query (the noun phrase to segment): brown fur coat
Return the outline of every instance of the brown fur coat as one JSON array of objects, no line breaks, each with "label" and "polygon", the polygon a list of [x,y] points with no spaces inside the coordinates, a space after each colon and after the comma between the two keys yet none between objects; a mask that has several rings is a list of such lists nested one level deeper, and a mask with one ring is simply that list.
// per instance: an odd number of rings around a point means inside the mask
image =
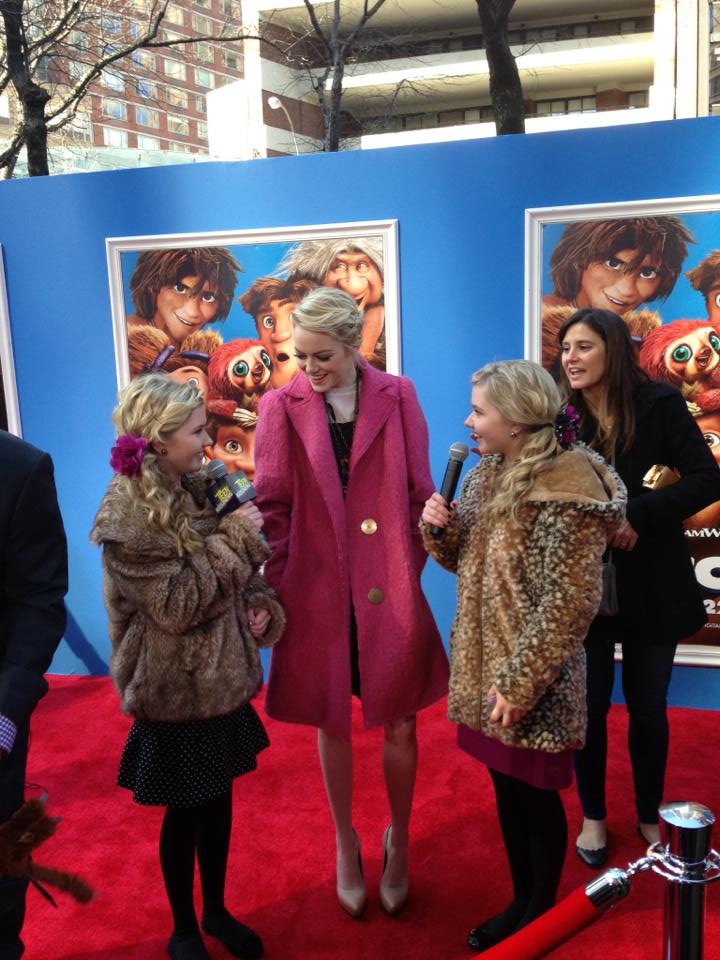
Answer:
[{"label": "brown fur coat", "polygon": [[[580,445],[562,453],[535,480],[518,526],[504,518],[485,520],[483,508],[491,496],[502,458],[488,455],[465,478],[457,512],[443,536],[434,539],[422,524],[427,551],[442,565],[457,574],[457,608],[451,635],[451,670],[448,717],[513,746],[537,748],[553,753],[584,744],[586,722],[584,638],[601,598],[601,560],[608,535],[623,518],[626,493],[621,481],[599,456]],[[493,684],[512,705],[529,711],[520,721],[508,728],[489,723],[488,691]]]},{"label": "brown fur coat", "polygon": [[[262,686],[262,669],[257,647],[273,645],[282,635],[286,619],[274,593],[257,573],[270,551],[264,539],[238,512],[219,519],[205,500],[203,478],[198,474],[184,477],[189,509],[197,512],[191,523],[204,539],[203,549],[179,557],[173,537],[148,525],[145,511],[128,497],[117,477],[111,482],[94,522],[90,540],[103,546],[103,588],[112,648],[110,671],[121,698],[122,710],[131,716],[156,721],[181,721],[227,714],[252,698]],[[258,642],[249,634],[246,609],[256,606],[267,608],[273,616],[264,637]]]}]

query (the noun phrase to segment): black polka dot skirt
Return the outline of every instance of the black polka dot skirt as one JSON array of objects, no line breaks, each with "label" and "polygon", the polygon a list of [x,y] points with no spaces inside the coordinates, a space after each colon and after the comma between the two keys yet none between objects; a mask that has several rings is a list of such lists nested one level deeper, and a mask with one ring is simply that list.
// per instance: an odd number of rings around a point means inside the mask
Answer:
[{"label": "black polka dot skirt", "polygon": [[118,785],[133,792],[133,798],[138,804],[183,807],[190,807],[218,797],[231,789],[233,779],[255,769],[257,765],[257,755],[270,744],[263,724],[252,706],[247,704],[227,715],[178,723],[136,720],[131,727],[120,762]]}]

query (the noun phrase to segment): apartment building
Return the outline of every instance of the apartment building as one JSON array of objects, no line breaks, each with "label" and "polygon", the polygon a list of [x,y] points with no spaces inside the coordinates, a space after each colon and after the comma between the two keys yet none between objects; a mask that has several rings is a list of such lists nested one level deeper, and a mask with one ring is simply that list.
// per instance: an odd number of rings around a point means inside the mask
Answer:
[{"label": "apartment building", "polygon": [[[243,76],[243,41],[218,43],[201,40],[164,47],[140,49],[112,64],[91,85],[71,123],[49,138],[51,168],[56,171],[148,164],[208,156],[207,94],[212,90],[237,81]],[[113,0],[88,6],[72,25],[72,29],[53,46],[52,54],[40,58],[34,65],[36,80],[54,94],[50,107],[86,74],[88,66],[144,35],[153,7],[151,0]],[[242,13],[239,0],[172,0],[156,39],[161,42],[220,35],[239,36],[242,28]],[[0,106],[0,123],[9,134],[14,124],[15,105],[11,94]],[[34,22],[29,19],[30,28],[40,32],[40,17]],[[50,30],[49,18],[43,29]]]},{"label": "apartment building", "polygon": [[[710,80],[711,3],[700,0],[517,0],[511,16],[509,38],[524,88],[527,132],[696,116],[708,113]],[[489,73],[475,0],[387,0],[355,44],[344,74],[343,119],[347,147],[371,147],[494,135],[489,88]],[[245,144],[246,156],[268,156],[318,150],[323,136],[317,97],[310,85],[305,67],[296,63],[304,41],[299,39],[290,62],[273,47],[254,40],[245,41],[245,76],[241,85],[224,93],[228,106],[235,95],[247,102],[248,126]],[[307,38],[310,24],[302,0],[242,0],[243,21],[259,35],[270,30],[275,38]],[[353,24],[359,6],[348,0],[341,23],[341,33]],[[327,25],[333,4],[314,3],[318,20]],[[318,45],[306,41],[306,62],[319,65]],[[720,101],[720,72],[715,81]]]}]

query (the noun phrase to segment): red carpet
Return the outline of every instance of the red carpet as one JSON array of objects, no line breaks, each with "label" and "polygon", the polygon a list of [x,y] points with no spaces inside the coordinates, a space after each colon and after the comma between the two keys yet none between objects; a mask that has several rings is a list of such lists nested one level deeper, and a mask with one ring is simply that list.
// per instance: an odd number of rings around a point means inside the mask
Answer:
[{"label": "red carpet", "polygon": [[[469,928],[506,905],[510,889],[486,770],[458,750],[442,704],[423,713],[419,726],[421,757],[413,825],[411,899],[400,917],[390,920],[379,906],[380,839],[388,817],[379,761],[382,731],[363,729],[356,713],[355,736],[357,797],[355,823],[361,838],[371,903],[361,922],[343,915],[335,898],[333,837],[316,756],[314,730],[266,721],[273,746],[261,756],[259,770],[237,781],[233,840],[228,885],[228,906],[262,935],[269,960],[386,960],[454,960],[473,956],[464,945]],[[84,908],[62,896],[58,912],[31,889],[25,933],[28,960],[162,960],[170,928],[156,850],[161,810],[135,806],[128,793],[114,786],[117,763],[129,721],[121,715],[109,679],[55,678],[34,719],[29,780],[48,789],[51,813],[64,817],[58,833],[39,850],[38,862],[80,872],[98,891],[97,899]],[[614,958],[660,960],[664,880],[646,873],[634,879],[632,894],[624,903],[552,955],[558,960]],[[671,711],[672,739],[667,798],[700,800],[720,815],[720,734],[717,713],[676,709]],[[625,712],[613,707],[611,718],[610,810],[611,862],[622,867],[643,853],[635,831],[628,762],[624,748]],[[705,960],[720,959],[720,883],[708,888]],[[593,877],[571,852],[568,856],[561,896]],[[573,789],[564,792],[572,845],[580,813]],[[226,960],[230,955],[214,940],[207,943],[213,959]],[[720,847],[720,827],[716,829],[714,847]]]}]

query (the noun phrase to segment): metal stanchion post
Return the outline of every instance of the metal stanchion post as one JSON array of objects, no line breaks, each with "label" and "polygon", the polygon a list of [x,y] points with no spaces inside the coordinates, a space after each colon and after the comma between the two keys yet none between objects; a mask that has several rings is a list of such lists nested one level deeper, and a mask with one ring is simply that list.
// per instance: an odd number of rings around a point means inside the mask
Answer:
[{"label": "metal stanchion post", "polygon": [[716,819],[707,807],[695,802],[673,802],[660,806],[661,843],[666,849],[665,860],[667,867],[674,875],[666,886],[664,911],[663,960],[702,960],[703,954],[707,860],[711,851],[712,827]]}]

